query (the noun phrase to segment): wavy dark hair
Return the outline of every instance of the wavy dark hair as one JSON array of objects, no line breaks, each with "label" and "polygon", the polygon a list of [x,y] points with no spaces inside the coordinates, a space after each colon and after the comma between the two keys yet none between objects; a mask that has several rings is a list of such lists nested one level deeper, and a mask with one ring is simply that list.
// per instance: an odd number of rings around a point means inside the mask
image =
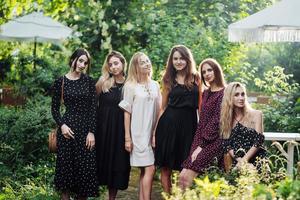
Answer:
[{"label": "wavy dark hair", "polygon": [[187,66],[183,69],[185,77],[184,84],[186,86],[190,89],[193,87],[193,81],[199,81],[194,78],[198,79],[195,61],[191,52],[190,49],[183,45],[176,45],[172,47],[172,48],[169,55],[166,66],[166,70],[163,76],[163,80],[164,90],[165,88],[168,92],[169,91],[173,88],[176,83],[176,70],[173,64],[173,56],[176,51],[180,53],[183,58],[187,63]]}]

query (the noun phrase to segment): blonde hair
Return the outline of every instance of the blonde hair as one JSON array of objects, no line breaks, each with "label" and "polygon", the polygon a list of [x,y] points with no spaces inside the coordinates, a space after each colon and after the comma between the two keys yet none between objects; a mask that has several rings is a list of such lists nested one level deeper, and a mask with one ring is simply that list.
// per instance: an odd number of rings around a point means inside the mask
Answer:
[{"label": "blonde hair", "polygon": [[[136,84],[138,83],[140,79],[139,74],[139,61],[140,57],[145,56],[149,58],[147,55],[141,52],[136,52],[132,57],[129,64],[128,76],[126,82],[126,84]],[[151,78],[152,74],[152,66],[151,68],[151,72],[147,75]]]},{"label": "blonde hair", "polygon": [[228,84],[224,91],[224,94],[221,106],[220,128],[220,134],[221,138],[227,139],[230,137],[231,131],[233,127],[234,115],[234,108],[233,99],[237,88],[240,87],[244,90],[245,94],[245,105],[243,108],[243,116],[244,114],[243,120],[247,120],[249,111],[251,108],[247,100],[246,90],[244,85],[238,82],[233,82],[229,84]]},{"label": "blonde hair", "polygon": [[125,76],[126,66],[127,68],[127,63],[125,58],[120,52],[112,50],[106,57],[104,63],[102,67],[102,75],[96,84],[97,93],[100,93],[100,91],[107,92],[109,92],[112,87],[116,84],[115,78],[110,74],[109,60],[113,57],[119,58],[120,62],[121,61],[123,69],[122,68],[123,74],[123,76]]}]

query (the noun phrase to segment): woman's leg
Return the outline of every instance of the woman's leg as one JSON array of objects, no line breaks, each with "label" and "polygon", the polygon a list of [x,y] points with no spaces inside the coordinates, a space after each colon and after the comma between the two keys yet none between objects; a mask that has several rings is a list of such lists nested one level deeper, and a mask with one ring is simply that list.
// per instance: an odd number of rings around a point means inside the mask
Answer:
[{"label": "woman's leg", "polygon": [[118,190],[114,188],[109,188],[109,200],[115,200]]},{"label": "woman's leg", "polygon": [[142,200],[150,200],[151,198],[152,185],[154,173],[155,173],[155,169],[154,165],[152,165],[144,168],[144,175],[141,180],[142,188]]},{"label": "woman's leg", "polygon": [[166,167],[162,167],[161,170],[161,182],[164,192],[168,193],[169,195],[171,191],[171,177],[172,171],[171,169]]},{"label": "woman's leg", "polygon": [[183,190],[191,186],[195,177],[197,177],[198,173],[192,170],[188,169],[186,169],[184,168],[181,172],[179,178],[179,187]]},{"label": "woman's leg", "polygon": [[139,200],[144,200],[143,193],[143,180],[145,173],[145,168],[144,167],[140,167],[140,173],[139,188]]}]

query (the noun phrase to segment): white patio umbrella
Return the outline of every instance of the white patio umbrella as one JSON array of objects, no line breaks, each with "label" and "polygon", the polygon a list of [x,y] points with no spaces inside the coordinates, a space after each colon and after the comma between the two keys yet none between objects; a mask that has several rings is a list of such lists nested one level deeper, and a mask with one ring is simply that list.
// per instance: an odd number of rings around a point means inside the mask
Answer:
[{"label": "white patio umbrella", "polygon": [[59,44],[68,37],[71,36],[72,29],[56,21],[49,17],[45,16],[39,12],[33,12],[33,13],[14,19],[13,19],[6,23],[0,26],[0,40],[15,41],[25,41],[34,42],[34,65],[35,67],[36,45],[37,42],[48,42],[56,44]]},{"label": "white patio umbrella", "polygon": [[228,28],[229,41],[234,42],[300,42],[300,0],[283,0],[269,7],[246,18],[234,23],[230,24]]}]

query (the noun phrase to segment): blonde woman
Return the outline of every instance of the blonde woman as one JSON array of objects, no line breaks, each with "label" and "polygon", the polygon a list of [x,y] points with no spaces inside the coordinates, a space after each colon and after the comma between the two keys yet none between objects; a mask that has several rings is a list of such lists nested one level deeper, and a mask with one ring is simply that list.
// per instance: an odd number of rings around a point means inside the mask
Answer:
[{"label": "blonde woman", "polygon": [[112,51],[107,55],[102,68],[102,75],[99,79],[96,85],[97,93],[99,95],[97,113],[97,127],[95,137],[96,137],[97,167],[97,173],[100,185],[105,185],[108,187],[109,195],[109,199],[112,200],[116,198],[117,192],[119,190],[124,190],[128,188],[130,168],[129,159],[129,153],[124,149],[125,143],[124,116],[123,110],[118,105],[121,100],[122,90],[125,80],[125,73],[127,64],[125,58],[120,52]]},{"label": "blonde woman", "polygon": [[262,147],[264,141],[263,128],[263,121],[262,112],[258,110],[252,109],[247,100],[246,89],[241,83],[237,82],[231,82],[226,88],[224,92],[224,97],[222,103],[221,115],[220,124],[220,129],[221,137],[226,140],[224,146],[226,150],[234,160],[233,164],[237,165],[238,168],[244,162],[253,164],[259,167],[258,162],[258,158],[262,158],[266,156],[266,151]]},{"label": "blonde woman", "polygon": [[151,143],[155,126],[157,122],[161,102],[161,98],[159,84],[155,81],[151,79],[152,67],[150,60],[144,53],[136,52],[131,59],[129,67],[128,78],[124,87],[124,96],[119,105],[124,111],[125,139],[125,148],[130,154],[130,162],[131,166],[140,167],[139,193],[139,199],[146,200],[150,199],[151,195],[153,176],[155,171],[154,162],[154,155]]}]

